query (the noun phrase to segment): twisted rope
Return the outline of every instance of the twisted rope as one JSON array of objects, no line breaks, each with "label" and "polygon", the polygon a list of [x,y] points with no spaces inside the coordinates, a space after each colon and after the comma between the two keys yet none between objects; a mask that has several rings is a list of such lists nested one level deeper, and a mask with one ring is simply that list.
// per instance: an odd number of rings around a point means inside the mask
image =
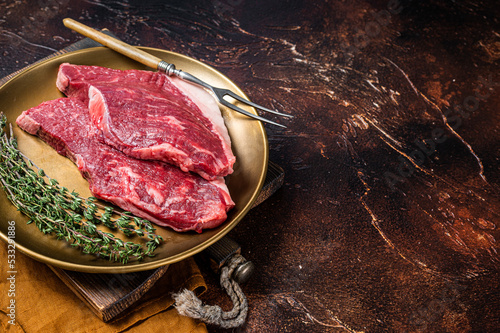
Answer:
[{"label": "twisted rope", "polygon": [[223,328],[232,328],[240,326],[245,322],[248,311],[248,303],[246,298],[238,283],[232,279],[232,274],[235,268],[240,264],[247,260],[238,254],[231,258],[227,264],[221,270],[220,283],[222,288],[228,295],[233,303],[233,307],[231,311],[225,312],[218,306],[203,305],[201,299],[200,301],[192,291],[185,289],[179,293],[173,295],[175,302],[175,306],[179,314],[204,321],[205,323],[217,325]]}]

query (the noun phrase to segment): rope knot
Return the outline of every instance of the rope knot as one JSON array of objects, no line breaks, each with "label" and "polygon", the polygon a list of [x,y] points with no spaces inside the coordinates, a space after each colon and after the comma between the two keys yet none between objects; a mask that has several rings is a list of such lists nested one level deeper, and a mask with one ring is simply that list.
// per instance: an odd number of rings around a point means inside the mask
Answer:
[{"label": "rope knot", "polygon": [[233,309],[226,313],[218,306],[203,305],[201,300],[191,291],[186,289],[178,293],[173,295],[175,302],[175,306],[179,314],[190,317],[195,319],[199,319],[209,324],[217,325],[223,328],[232,328],[240,326],[245,322],[248,311],[248,302],[240,286],[232,277],[233,272],[237,266],[247,260],[242,256],[236,253],[221,270],[220,282],[221,286],[229,296],[233,304]]}]

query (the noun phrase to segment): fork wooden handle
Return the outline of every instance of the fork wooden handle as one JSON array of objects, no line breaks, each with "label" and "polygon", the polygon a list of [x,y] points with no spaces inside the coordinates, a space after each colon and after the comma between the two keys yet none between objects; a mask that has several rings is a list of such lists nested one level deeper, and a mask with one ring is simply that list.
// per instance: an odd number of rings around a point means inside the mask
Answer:
[{"label": "fork wooden handle", "polygon": [[158,69],[158,64],[163,60],[137,48],[105,34],[74,20],[69,18],[65,18],[62,23],[67,27],[91,39],[100,43],[105,46],[118,52],[151,68]]}]

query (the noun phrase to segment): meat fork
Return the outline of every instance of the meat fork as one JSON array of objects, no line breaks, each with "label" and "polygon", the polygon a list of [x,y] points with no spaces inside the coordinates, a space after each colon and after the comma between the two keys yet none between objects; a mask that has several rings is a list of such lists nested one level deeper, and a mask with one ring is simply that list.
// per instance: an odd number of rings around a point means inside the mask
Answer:
[{"label": "meat fork", "polygon": [[207,83],[186,72],[175,68],[175,65],[167,62],[159,58],[139,49],[87,26],[74,20],[66,17],[63,21],[65,26],[110,48],[122,54],[147,66],[158,70],[165,73],[170,76],[174,75],[182,79],[201,86],[212,92],[215,96],[219,103],[233,110],[255,119],[281,127],[286,128],[286,126],[280,124],[249,112],[227,101],[224,97],[228,96],[238,101],[263,111],[286,117],[292,118],[294,116],[281,113],[261,106],[245,99],[239,96],[230,90],[214,87]]}]

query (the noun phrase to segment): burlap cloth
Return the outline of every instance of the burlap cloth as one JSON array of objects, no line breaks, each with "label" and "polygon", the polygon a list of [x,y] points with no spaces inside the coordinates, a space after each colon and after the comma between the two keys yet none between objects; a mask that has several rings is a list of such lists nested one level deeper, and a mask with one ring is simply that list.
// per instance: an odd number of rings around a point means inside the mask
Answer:
[{"label": "burlap cloth", "polygon": [[[120,332],[207,332],[205,324],[187,317],[180,316],[174,307],[171,292],[177,292],[183,288],[187,288],[199,294],[206,290],[206,284],[193,258],[171,265],[163,276],[141,299],[122,315],[108,323],[103,323],[52,271],[49,267],[26,256],[16,250],[15,297],[9,297],[10,284],[7,272],[7,244],[1,241],[0,250],[0,260],[2,269],[0,283],[0,332],[14,332],[39,333],[48,332],[52,333],[61,332],[97,332],[101,333]],[[15,325],[10,324],[7,308],[11,299],[15,299]]]}]

